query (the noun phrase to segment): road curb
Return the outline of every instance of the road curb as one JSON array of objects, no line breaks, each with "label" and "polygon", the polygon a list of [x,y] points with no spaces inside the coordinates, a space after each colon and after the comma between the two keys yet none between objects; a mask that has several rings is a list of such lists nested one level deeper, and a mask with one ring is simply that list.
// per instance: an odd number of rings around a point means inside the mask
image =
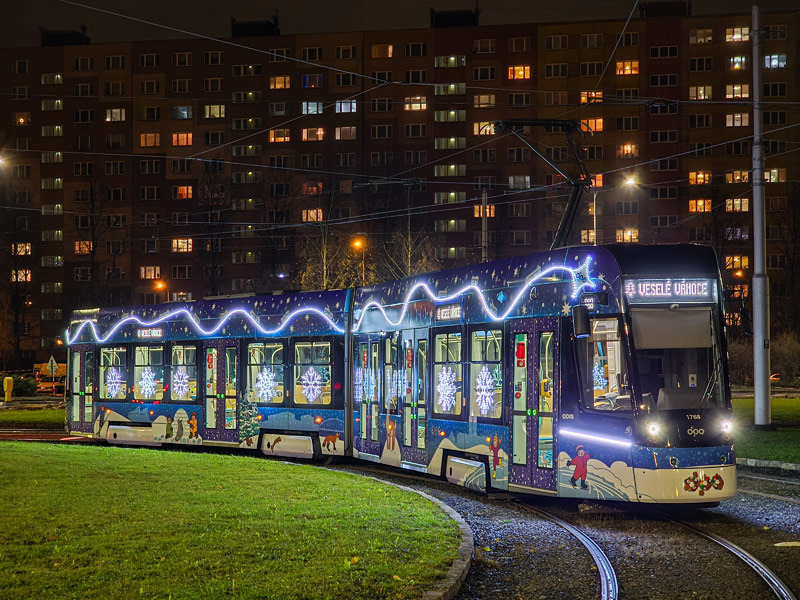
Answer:
[{"label": "road curb", "polygon": [[440,500],[424,492],[408,487],[376,478],[369,478],[384,484],[393,486],[402,490],[415,493],[436,504],[453,520],[457,523],[461,531],[461,541],[456,558],[449,569],[447,575],[422,596],[426,600],[451,600],[459,591],[470,569],[474,544],[474,539],[471,529],[458,512]]},{"label": "road curb", "polygon": [[737,465],[761,468],[770,468],[783,470],[800,472],[800,464],[791,463],[779,461],[772,461],[748,458],[737,458],[736,461]]}]

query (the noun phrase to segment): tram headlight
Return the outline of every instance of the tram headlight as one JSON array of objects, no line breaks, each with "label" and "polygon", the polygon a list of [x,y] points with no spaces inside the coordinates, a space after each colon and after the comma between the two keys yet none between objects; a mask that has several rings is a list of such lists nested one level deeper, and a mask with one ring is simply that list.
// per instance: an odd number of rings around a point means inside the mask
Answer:
[{"label": "tram headlight", "polygon": [[729,420],[724,420],[721,424],[721,430],[724,435],[730,435],[732,432],[733,423]]},{"label": "tram headlight", "polygon": [[647,430],[651,437],[658,437],[661,428],[659,422],[647,422]]}]

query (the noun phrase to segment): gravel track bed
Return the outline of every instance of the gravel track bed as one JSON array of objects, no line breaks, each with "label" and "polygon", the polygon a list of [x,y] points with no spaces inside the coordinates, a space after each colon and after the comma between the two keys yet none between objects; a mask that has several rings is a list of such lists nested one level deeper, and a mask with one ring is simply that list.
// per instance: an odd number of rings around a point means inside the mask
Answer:
[{"label": "gravel track bed", "polygon": [[[573,502],[534,497],[525,501],[550,512],[585,531],[603,548],[616,569],[622,600],[659,599],[749,600],[772,597],[764,581],[739,559],[716,544],[666,520],[661,513],[632,506],[621,509],[599,507],[578,514]],[[377,474],[370,470],[367,474],[428,492],[457,510],[473,530],[476,547],[471,571],[456,598],[461,600],[492,599],[599,598],[597,571],[584,547],[566,532],[514,506],[504,495],[486,497],[442,482],[422,482],[391,473]],[[748,494],[739,494],[737,498],[712,509],[673,508],[666,514],[733,541],[767,565],[800,596],[800,547],[774,545],[781,542],[800,541],[800,512],[797,505]],[[800,486],[768,481],[740,478],[740,488],[793,498],[800,498]],[[798,482],[800,478],[743,469],[742,473]],[[347,469],[363,473],[357,466],[347,465]]]},{"label": "gravel track bed", "polygon": [[599,577],[592,559],[582,544],[560,527],[526,512],[509,500],[495,497],[488,497],[445,483],[421,481],[392,473],[377,473],[366,467],[348,465],[339,468],[389,481],[425,492],[446,503],[459,513],[472,529],[475,542],[473,561],[468,575],[455,599],[460,600],[547,600],[553,598],[561,598],[578,600],[599,598]]}]

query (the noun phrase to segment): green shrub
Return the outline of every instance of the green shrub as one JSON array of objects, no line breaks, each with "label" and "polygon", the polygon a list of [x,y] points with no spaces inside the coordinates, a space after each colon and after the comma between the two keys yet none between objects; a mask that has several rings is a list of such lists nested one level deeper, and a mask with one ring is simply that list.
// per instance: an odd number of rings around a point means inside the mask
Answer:
[{"label": "green shrub", "polygon": [[[774,373],[780,373],[780,386],[797,386],[800,381],[800,339],[795,333],[785,332],[777,335],[770,340],[770,375]],[[753,337],[745,337],[737,340],[729,339],[728,344],[731,383],[734,385],[753,386]]]},{"label": "green shrub", "polygon": [[[32,374],[23,376],[17,375],[13,375],[13,388],[12,395],[16,397],[25,396],[35,396],[37,391],[38,383]],[[5,376],[0,375],[0,378],[4,378]]]}]

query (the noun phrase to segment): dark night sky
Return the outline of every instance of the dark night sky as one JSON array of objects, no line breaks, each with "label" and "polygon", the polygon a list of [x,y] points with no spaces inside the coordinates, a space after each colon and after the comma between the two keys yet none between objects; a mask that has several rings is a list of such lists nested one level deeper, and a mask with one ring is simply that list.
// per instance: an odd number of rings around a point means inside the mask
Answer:
[{"label": "dark night sky", "polygon": [[[230,16],[242,20],[259,20],[271,17],[278,9],[282,33],[299,33],[416,28],[429,27],[429,7],[446,11],[481,6],[481,24],[591,20],[596,19],[625,19],[633,6],[633,0],[571,0],[560,6],[550,0],[405,0],[274,0],[270,2],[251,0],[78,0],[77,4],[85,4],[196,33],[217,37],[230,36]],[[6,5],[6,18],[0,21],[0,43],[3,47],[39,45],[39,25],[52,29],[79,29],[82,23],[88,26],[87,34],[96,42],[189,37],[184,34],[106,14],[57,0],[16,0],[9,16]],[[744,0],[694,0],[693,15],[750,12],[752,3]],[[796,0],[763,0],[760,4],[762,12],[798,8]]]}]

